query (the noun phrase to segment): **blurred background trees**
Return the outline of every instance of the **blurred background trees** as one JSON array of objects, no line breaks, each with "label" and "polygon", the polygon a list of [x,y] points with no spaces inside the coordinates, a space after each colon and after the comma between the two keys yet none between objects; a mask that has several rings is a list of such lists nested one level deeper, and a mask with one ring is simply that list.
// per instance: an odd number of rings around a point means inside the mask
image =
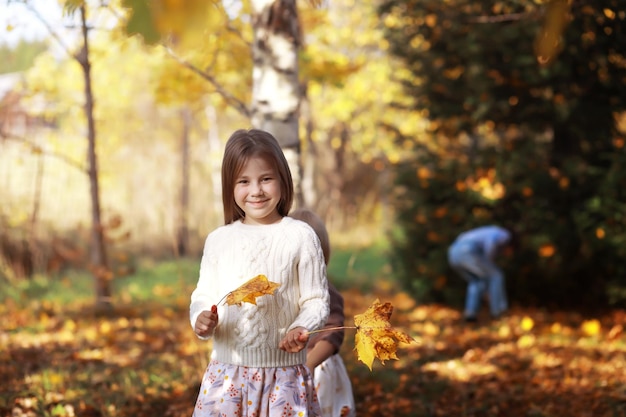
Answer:
[{"label": "blurred background trees", "polygon": [[[336,245],[360,245],[389,240],[393,270],[388,279],[398,279],[418,300],[459,304],[464,286],[448,269],[445,255],[449,243],[463,230],[492,221],[514,230],[520,239],[515,256],[505,259],[512,300],[527,303],[594,307],[624,303],[626,283],[624,260],[624,158],[623,119],[626,67],[624,29],[626,1],[570,2],[506,2],[410,0],[363,3],[340,0],[326,4],[286,2],[268,3],[265,7],[292,7],[292,29],[298,26],[297,55],[289,73],[297,72],[298,87],[290,90],[298,107],[299,142],[289,144],[299,150],[304,202],[325,217]],[[234,129],[252,125],[256,99],[254,69],[255,22],[262,10],[249,3],[123,1],[86,2],[90,27],[90,44],[103,218],[100,223],[109,248],[113,276],[120,276],[142,257],[197,256],[206,233],[221,222],[219,167],[223,142]],[[69,56],[61,56],[51,47],[30,62],[43,41],[2,46],[2,63],[25,62],[16,66],[6,65],[2,79],[12,81],[0,91],[0,212],[1,274],[6,277],[52,272],[64,267],[87,267],[83,252],[89,246],[83,226],[89,221],[89,203],[83,157],[86,153],[81,70]],[[273,66],[271,50],[264,64],[272,72],[283,67]],[[60,4],[70,10],[84,2],[69,0]],[[71,14],[63,33],[73,31]]]}]

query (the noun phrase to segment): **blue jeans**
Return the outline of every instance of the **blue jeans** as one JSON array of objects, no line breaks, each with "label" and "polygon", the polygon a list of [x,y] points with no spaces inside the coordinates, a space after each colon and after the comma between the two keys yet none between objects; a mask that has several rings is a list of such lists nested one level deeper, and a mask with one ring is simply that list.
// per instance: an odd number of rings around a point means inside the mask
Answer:
[{"label": "blue jeans", "polygon": [[488,294],[490,311],[493,317],[497,317],[508,308],[508,303],[505,290],[504,275],[500,268],[498,268],[492,260],[486,257],[479,246],[471,242],[459,242],[453,244],[448,251],[448,260],[451,267],[468,283],[465,304],[464,316],[469,317],[475,317],[480,309],[482,297],[486,293]]}]

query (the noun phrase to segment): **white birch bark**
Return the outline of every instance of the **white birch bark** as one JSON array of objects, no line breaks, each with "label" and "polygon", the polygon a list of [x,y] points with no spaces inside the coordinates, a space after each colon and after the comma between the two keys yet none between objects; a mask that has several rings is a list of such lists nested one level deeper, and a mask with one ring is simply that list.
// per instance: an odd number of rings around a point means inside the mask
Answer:
[{"label": "white birch bark", "polygon": [[253,56],[252,126],[272,133],[280,144],[289,163],[294,182],[296,207],[302,204],[299,123],[299,108],[302,95],[298,77],[298,50],[300,46],[300,31],[296,4],[296,0],[252,0],[254,33]]}]

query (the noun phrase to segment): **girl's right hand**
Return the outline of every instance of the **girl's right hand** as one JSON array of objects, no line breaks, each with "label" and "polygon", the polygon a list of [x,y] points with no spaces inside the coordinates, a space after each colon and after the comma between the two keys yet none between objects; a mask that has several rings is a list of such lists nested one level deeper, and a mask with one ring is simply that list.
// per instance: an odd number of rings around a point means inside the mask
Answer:
[{"label": "girl's right hand", "polygon": [[217,306],[213,305],[210,312],[206,310],[201,312],[196,321],[194,328],[196,334],[201,337],[206,337],[210,336],[213,332],[218,323],[219,318],[217,312]]}]

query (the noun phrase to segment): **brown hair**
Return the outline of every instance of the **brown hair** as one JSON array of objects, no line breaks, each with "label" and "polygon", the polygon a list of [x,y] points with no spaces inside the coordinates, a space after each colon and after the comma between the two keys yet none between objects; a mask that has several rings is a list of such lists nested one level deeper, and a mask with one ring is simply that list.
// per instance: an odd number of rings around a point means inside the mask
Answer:
[{"label": "brown hair", "polygon": [[293,182],[288,163],[281,148],[274,136],[267,132],[255,129],[239,129],[234,132],[227,141],[222,162],[222,195],[225,225],[245,217],[243,210],[237,206],[234,196],[235,180],[251,157],[261,157],[276,169],[280,181],[281,197],[277,207],[278,213],[285,217],[291,208],[293,202],[294,190]]},{"label": "brown hair", "polygon": [[330,241],[327,229],[322,219],[315,213],[311,210],[306,208],[300,208],[293,211],[289,216],[295,219],[303,221],[311,226],[317,235],[320,241],[326,265],[328,265],[330,258]]}]

